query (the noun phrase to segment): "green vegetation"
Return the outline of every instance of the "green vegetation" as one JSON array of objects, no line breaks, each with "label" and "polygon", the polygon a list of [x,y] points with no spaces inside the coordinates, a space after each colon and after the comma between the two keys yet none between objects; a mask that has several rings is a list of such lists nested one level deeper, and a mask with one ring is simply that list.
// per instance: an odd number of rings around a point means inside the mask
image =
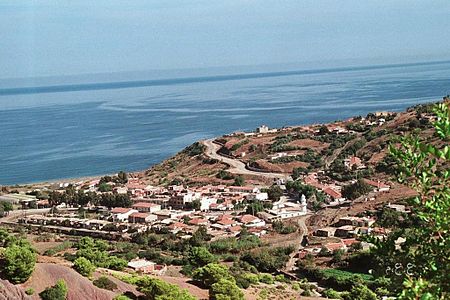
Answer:
[{"label": "green vegetation", "polygon": [[26,281],[31,275],[33,273],[36,261],[36,255],[35,251],[27,240],[10,235],[7,231],[0,229],[0,264],[2,267],[1,272],[5,278],[14,283],[21,283]]},{"label": "green vegetation", "polygon": [[231,148],[230,149],[231,151],[235,151],[237,150],[244,145],[249,143],[249,140],[247,139],[243,139],[245,140],[242,140],[237,143],[233,144]]},{"label": "green vegetation", "polygon": [[58,253],[73,247],[74,245],[74,243],[70,241],[65,241],[51,248],[46,250],[43,254],[46,256],[53,256]]},{"label": "green vegetation", "polygon": [[93,264],[87,259],[83,257],[78,257],[74,262],[74,266],[73,266],[76,271],[82,275],[88,277],[90,277],[95,270],[96,269],[94,264]]},{"label": "green vegetation", "polygon": [[122,270],[126,267],[127,263],[125,259],[109,254],[110,245],[104,241],[100,240],[95,240],[89,237],[82,237],[76,246],[78,250],[76,253],[76,258],[84,258],[92,264],[97,267],[109,268],[115,270]]},{"label": "green vegetation", "polygon": [[[394,287],[392,287],[396,293],[400,294],[399,299],[448,299],[450,287],[450,260],[449,217],[450,205],[450,170],[448,169],[450,161],[450,109],[448,104],[441,103],[433,108],[438,120],[433,124],[436,136],[441,142],[432,145],[422,140],[417,135],[403,137],[400,141],[400,146],[391,145],[390,150],[398,165],[398,180],[413,187],[419,194],[410,203],[420,222],[419,226],[414,226],[405,231],[395,231],[384,241],[374,241],[376,248],[376,254],[379,258],[383,258],[383,267],[394,267],[387,265],[394,262],[403,266],[401,276],[393,276]],[[407,240],[401,245],[399,250],[395,250],[395,241],[398,236],[402,236]],[[399,280],[404,282],[403,291],[398,291]]]},{"label": "green vegetation", "polygon": [[280,186],[276,185],[272,185],[266,192],[268,193],[268,198],[274,201],[279,201],[281,196],[283,195],[283,191]]},{"label": "green vegetation", "polygon": [[221,279],[219,281],[211,285],[210,292],[210,297],[211,299],[220,300],[244,300],[244,294],[239,288],[233,280]]},{"label": "green vegetation", "polygon": [[198,142],[196,142],[194,143],[183,150],[183,153],[185,153],[189,156],[195,156],[201,154],[205,151],[206,147],[206,146]]},{"label": "green vegetation", "polygon": [[27,288],[25,291],[26,294],[31,296],[32,295],[36,292],[35,291],[33,288]]},{"label": "green vegetation", "polygon": [[245,180],[243,176],[241,175],[239,175],[235,177],[233,185],[236,186],[244,186],[245,184]]},{"label": "green vegetation", "polygon": [[98,287],[104,289],[106,289],[112,291],[116,289],[117,289],[117,284],[107,277],[105,276],[100,276],[99,278],[93,281],[93,284]]},{"label": "green vegetation", "polygon": [[227,180],[231,180],[235,178],[232,174],[224,170],[220,170],[217,174],[216,177],[220,179]]},{"label": "green vegetation", "polygon": [[268,249],[266,248],[251,252],[248,252],[242,255],[241,259],[246,262],[255,267],[258,271],[263,272],[269,272],[267,273],[275,272],[280,269],[285,265],[289,258],[289,254],[294,250],[292,247],[277,247]]},{"label": "green vegetation", "polygon": [[288,234],[296,232],[298,229],[298,227],[294,225],[290,224],[286,224],[281,221],[275,221],[272,223],[272,227],[275,231],[276,232],[282,234]]},{"label": "green vegetation", "polygon": [[353,200],[354,200],[362,196],[367,194],[373,190],[373,188],[361,179],[358,180],[358,181],[352,184],[344,186],[342,189],[342,196],[348,199]]},{"label": "green vegetation", "polygon": [[2,201],[0,203],[0,217],[10,214],[8,213],[13,210],[13,206],[10,202]]},{"label": "green vegetation", "polygon": [[151,278],[146,276],[140,278],[136,283],[140,292],[144,293],[146,297],[150,300],[196,300],[196,298],[194,297],[185,290],[181,290],[178,286],[168,283],[156,278]]},{"label": "green vegetation", "polygon": [[66,284],[64,280],[61,279],[57,281],[57,282],[54,286],[46,288],[46,289],[39,294],[42,300],[65,300],[67,296],[68,289]]}]

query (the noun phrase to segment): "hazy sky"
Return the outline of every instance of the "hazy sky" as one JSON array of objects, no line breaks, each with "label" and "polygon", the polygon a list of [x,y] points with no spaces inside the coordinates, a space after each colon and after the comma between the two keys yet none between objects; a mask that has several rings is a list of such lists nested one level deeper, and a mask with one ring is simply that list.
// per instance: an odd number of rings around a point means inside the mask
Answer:
[{"label": "hazy sky", "polygon": [[293,62],[324,61],[361,58],[378,58],[394,61],[398,58],[407,58],[411,60],[450,59],[450,0],[422,1],[320,0],[305,1],[301,0],[202,0],[194,1],[168,0],[150,1],[126,0],[122,1],[108,0],[52,0],[32,1],[0,0],[0,78],[162,69],[171,69],[239,65],[251,65]]}]

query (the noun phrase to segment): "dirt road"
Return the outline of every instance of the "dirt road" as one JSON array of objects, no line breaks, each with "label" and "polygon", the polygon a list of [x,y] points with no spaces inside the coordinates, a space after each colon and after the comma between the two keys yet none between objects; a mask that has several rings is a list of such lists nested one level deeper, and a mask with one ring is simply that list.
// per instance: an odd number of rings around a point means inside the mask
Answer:
[{"label": "dirt road", "polygon": [[239,160],[226,157],[219,154],[218,153],[220,146],[214,143],[212,139],[203,141],[203,143],[206,147],[205,154],[212,159],[216,159],[220,161],[229,165],[230,167],[228,170],[230,173],[237,174],[259,176],[261,176],[273,179],[286,179],[290,176],[287,174],[277,173],[259,172],[248,170],[243,162]]}]

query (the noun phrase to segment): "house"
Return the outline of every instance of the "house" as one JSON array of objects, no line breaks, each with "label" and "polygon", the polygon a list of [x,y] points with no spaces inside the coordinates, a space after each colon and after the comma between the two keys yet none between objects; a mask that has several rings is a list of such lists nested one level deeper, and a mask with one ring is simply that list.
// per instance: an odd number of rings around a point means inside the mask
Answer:
[{"label": "house", "polygon": [[228,189],[229,192],[232,193],[247,193],[249,194],[254,193],[258,193],[259,191],[259,189],[255,187],[247,186],[229,186]]},{"label": "house", "polygon": [[136,210],[131,208],[127,208],[117,207],[111,210],[113,221],[118,222],[123,222],[127,221],[130,215],[139,211]]},{"label": "house", "polygon": [[352,156],[352,157],[345,159],[344,160],[344,166],[348,169],[352,170],[354,168],[358,169],[362,169],[366,167],[364,165],[361,160],[361,159],[355,156]]},{"label": "house", "polygon": [[133,205],[132,208],[141,212],[153,213],[161,210],[161,205],[153,203],[145,202],[140,202]]},{"label": "house", "polygon": [[156,263],[148,261],[144,259],[136,259],[138,260],[133,260],[128,263],[128,267],[132,268],[135,271],[139,273],[147,274],[152,273],[155,271],[155,267]]},{"label": "house", "polygon": [[157,216],[152,214],[148,213],[135,212],[129,216],[128,221],[130,223],[149,223],[157,221]]},{"label": "house", "polygon": [[256,133],[265,134],[263,133],[268,133],[269,131],[269,130],[268,126],[264,125],[262,125],[257,128],[256,129]]},{"label": "house", "polygon": [[179,222],[174,222],[168,226],[168,228],[171,232],[175,234],[181,231],[185,231],[187,230],[189,226],[183,223]]},{"label": "house", "polygon": [[242,223],[246,226],[249,227],[262,227],[266,225],[265,221],[260,219],[259,218],[252,215],[247,214],[240,217],[239,220]]},{"label": "house", "polygon": [[346,251],[347,249],[346,245],[344,243],[340,242],[331,242],[333,243],[328,243],[324,244],[324,247],[330,252],[334,252],[338,250],[342,250]]},{"label": "house", "polygon": [[211,205],[217,203],[217,199],[215,198],[206,197],[202,197],[200,200],[200,211],[205,211],[209,210]]},{"label": "house", "polygon": [[314,234],[315,236],[324,237],[330,237],[334,236],[336,229],[335,227],[324,227],[326,228],[321,228],[315,231]]},{"label": "house", "polygon": [[406,206],[404,205],[397,204],[393,204],[389,203],[386,207],[386,208],[391,209],[398,212],[405,213],[410,213],[410,211],[406,209]]},{"label": "house", "polygon": [[336,201],[345,201],[345,199],[340,192],[339,192],[335,190],[330,187],[326,187],[323,191],[325,194],[333,200]]},{"label": "house", "polygon": [[390,190],[390,186],[386,184],[379,181],[375,181],[367,179],[364,179],[365,182],[369,185],[373,187],[374,187],[376,192],[386,192]]},{"label": "house", "polygon": [[355,227],[350,225],[345,225],[347,226],[342,226],[336,229],[335,234],[333,234],[337,237],[347,238],[352,237],[355,235]]},{"label": "house", "polygon": [[188,221],[190,222],[187,222],[191,225],[200,226],[206,226],[208,224],[208,220],[207,220],[203,218],[194,218]]}]

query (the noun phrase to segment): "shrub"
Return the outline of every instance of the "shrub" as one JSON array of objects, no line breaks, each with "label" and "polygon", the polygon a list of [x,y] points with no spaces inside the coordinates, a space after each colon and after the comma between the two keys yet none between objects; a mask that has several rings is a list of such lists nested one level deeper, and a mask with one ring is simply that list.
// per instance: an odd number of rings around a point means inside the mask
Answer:
[{"label": "shrub", "polygon": [[78,257],[74,262],[74,266],[73,266],[76,271],[82,275],[87,277],[91,276],[92,273],[95,269],[95,265],[94,265],[87,259],[83,257]]},{"label": "shrub", "polygon": [[34,270],[35,265],[36,261],[36,254],[30,246],[26,244],[21,246],[22,240],[19,240],[14,243],[8,246],[3,252],[3,258],[1,263],[4,275],[9,280],[15,283],[21,283],[26,281],[31,275]]},{"label": "shrub", "polygon": [[42,300],[65,300],[67,296],[67,292],[68,292],[67,286],[64,280],[61,279],[57,281],[57,282],[54,286],[46,288],[46,289],[39,294]]},{"label": "shrub", "polygon": [[215,263],[211,263],[194,271],[193,279],[201,283],[206,287],[210,287],[221,279],[225,279],[229,280],[234,281],[234,279],[229,272],[228,267]]},{"label": "shrub", "polygon": [[267,273],[260,273],[258,277],[259,277],[259,281],[263,283],[269,284],[273,284],[274,283],[274,279],[272,275]]},{"label": "shrub", "polygon": [[98,287],[104,289],[110,290],[112,291],[116,289],[117,289],[117,284],[105,276],[102,276],[97,279],[93,281],[93,284]]},{"label": "shrub", "polygon": [[225,279],[220,279],[220,280],[212,285],[210,291],[210,296],[212,299],[221,300],[244,300],[244,295],[242,291],[241,291],[234,281]]},{"label": "shrub", "polygon": [[33,295],[35,292],[36,291],[32,288],[27,288],[25,291],[26,294],[29,295]]}]

